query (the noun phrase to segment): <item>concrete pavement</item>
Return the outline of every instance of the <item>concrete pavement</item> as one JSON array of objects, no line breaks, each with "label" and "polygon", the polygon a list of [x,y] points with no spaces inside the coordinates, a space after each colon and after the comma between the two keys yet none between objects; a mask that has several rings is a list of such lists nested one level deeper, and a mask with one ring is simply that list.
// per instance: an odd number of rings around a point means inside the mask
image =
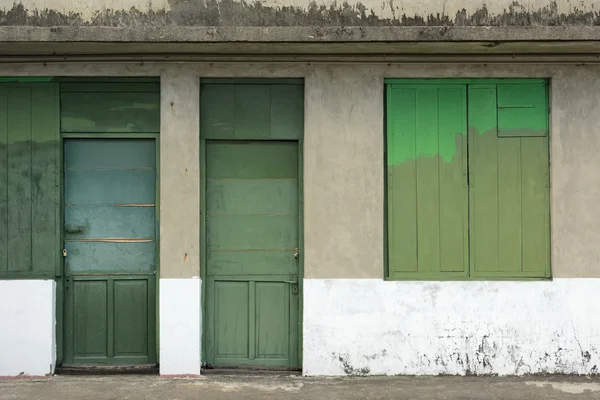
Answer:
[{"label": "concrete pavement", "polygon": [[212,375],[194,379],[169,379],[156,376],[104,376],[100,377],[58,376],[46,379],[12,379],[0,381],[0,400],[74,400],[78,399],[93,400],[179,400],[205,399],[216,400],[242,399],[246,400],[293,399],[319,400],[386,399],[432,399],[483,399],[487,400],[500,399],[504,400],[523,399],[563,400],[576,399],[600,399],[600,377],[583,377],[561,376],[510,378],[486,377],[359,377],[337,378],[308,378],[296,376],[232,376]]}]

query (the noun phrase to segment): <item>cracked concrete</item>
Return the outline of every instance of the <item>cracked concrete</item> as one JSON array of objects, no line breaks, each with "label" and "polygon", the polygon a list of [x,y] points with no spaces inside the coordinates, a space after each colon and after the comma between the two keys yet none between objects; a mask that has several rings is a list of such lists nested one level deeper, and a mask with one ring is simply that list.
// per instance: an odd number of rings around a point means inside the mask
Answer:
[{"label": "cracked concrete", "polygon": [[308,378],[280,375],[234,376],[210,375],[195,379],[168,379],[155,376],[121,376],[91,377],[57,376],[48,379],[32,380],[21,379],[0,381],[0,400],[38,400],[59,399],[64,400],[87,399],[101,400],[118,399],[139,400],[168,399],[187,400],[205,398],[219,400],[244,398],[248,400],[289,399],[349,400],[354,399],[483,399],[487,400],[500,399],[506,400],[523,399],[567,400],[572,399],[600,399],[600,377],[566,376],[510,378],[478,377],[400,377]]}]

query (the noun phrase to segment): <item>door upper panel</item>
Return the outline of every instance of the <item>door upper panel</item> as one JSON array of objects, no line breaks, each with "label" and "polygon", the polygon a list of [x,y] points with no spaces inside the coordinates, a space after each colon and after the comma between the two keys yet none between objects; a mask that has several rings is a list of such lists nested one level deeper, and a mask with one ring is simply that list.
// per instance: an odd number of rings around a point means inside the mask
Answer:
[{"label": "door upper panel", "polygon": [[246,274],[297,274],[298,264],[294,257],[298,244],[298,148],[296,142],[210,142],[207,147],[207,203],[206,207],[207,241],[207,270],[209,275]]},{"label": "door upper panel", "polygon": [[156,269],[156,214],[155,210],[156,188],[156,160],[155,143],[153,139],[69,139],[65,143],[65,239],[68,256],[66,260],[67,273],[74,274],[99,273],[106,274],[121,273],[153,273]]}]

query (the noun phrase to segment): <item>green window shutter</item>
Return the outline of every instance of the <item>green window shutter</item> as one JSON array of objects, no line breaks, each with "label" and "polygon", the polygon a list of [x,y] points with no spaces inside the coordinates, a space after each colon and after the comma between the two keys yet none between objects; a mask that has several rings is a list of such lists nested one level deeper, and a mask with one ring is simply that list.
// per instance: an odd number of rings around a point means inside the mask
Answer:
[{"label": "green window shutter", "polygon": [[293,80],[289,81],[274,82],[270,80],[253,80],[249,83],[242,83],[226,79],[203,79],[200,92],[201,114],[200,135],[206,139],[287,140],[301,139],[303,135],[304,107],[304,88],[302,83]]},{"label": "green window shutter", "polygon": [[499,85],[473,85],[469,87],[469,117],[470,132],[469,139],[470,198],[470,253],[471,275],[475,277],[549,277],[549,175],[546,93],[545,85]]},{"label": "green window shutter", "polygon": [[0,187],[7,189],[0,192],[0,277],[17,278],[52,277],[58,269],[59,251],[59,236],[58,231],[60,204],[59,179],[60,167],[59,162],[60,158],[59,139],[56,120],[56,84],[8,84],[0,86]]},{"label": "green window shutter", "polygon": [[466,89],[464,85],[409,85],[396,84],[387,86],[387,206],[388,266],[389,276],[393,278],[409,278],[461,277],[466,275],[468,262],[468,244],[466,170]]}]

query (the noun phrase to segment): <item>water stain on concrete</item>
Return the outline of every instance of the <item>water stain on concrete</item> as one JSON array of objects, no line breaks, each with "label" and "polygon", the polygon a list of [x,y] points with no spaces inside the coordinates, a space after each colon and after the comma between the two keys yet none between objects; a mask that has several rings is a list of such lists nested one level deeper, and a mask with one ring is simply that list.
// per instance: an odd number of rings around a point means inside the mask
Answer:
[{"label": "water stain on concrete", "polygon": [[377,15],[374,10],[359,2],[352,5],[346,2],[340,3],[334,2],[328,5],[318,4],[314,1],[308,2],[306,7],[284,6],[273,7],[264,5],[259,1],[252,2],[228,0],[169,0],[170,10],[152,8],[148,11],[142,11],[135,7],[128,9],[97,9],[89,19],[77,12],[63,12],[52,9],[28,9],[21,3],[14,3],[11,9],[0,10],[0,26],[36,26],[40,27],[65,26],[145,27],[176,26],[243,26],[247,27],[286,26],[425,26],[433,27],[468,26],[589,26],[600,25],[600,12],[575,7],[568,13],[560,13],[555,0],[545,6],[534,9],[513,1],[501,14],[491,14],[485,4],[471,14],[464,9],[452,14],[443,9],[427,15],[408,15],[400,12],[400,8],[390,0],[388,5],[392,11],[392,18],[384,18]]}]

